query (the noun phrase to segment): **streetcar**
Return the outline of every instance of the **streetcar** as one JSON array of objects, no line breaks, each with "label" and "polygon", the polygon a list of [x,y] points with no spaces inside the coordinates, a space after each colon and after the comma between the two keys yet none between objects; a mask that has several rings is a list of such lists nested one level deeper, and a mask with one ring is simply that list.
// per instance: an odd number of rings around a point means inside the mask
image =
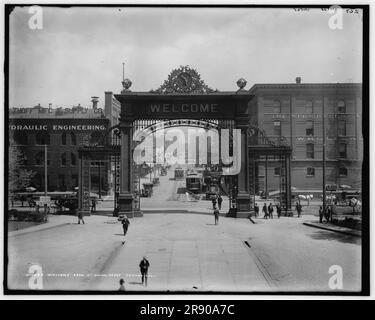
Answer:
[{"label": "streetcar", "polygon": [[201,192],[202,191],[203,183],[203,178],[202,174],[196,173],[191,173],[186,176],[186,190],[190,192],[197,193]]}]

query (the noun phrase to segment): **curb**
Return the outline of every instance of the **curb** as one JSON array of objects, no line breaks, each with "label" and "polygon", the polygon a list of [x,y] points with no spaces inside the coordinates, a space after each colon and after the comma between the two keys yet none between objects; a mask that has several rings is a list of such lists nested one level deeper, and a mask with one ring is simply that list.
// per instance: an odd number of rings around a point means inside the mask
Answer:
[{"label": "curb", "polygon": [[344,234],[353,236],[360,237],[362,236],[360,231],[352,230],[354,231],[348,230],[344,230],[336,229],[331,227],[321,226],[312,223],[304,222],[303,223],[304,225],[312,227],[319,229],[321,229],[335,232]]}]

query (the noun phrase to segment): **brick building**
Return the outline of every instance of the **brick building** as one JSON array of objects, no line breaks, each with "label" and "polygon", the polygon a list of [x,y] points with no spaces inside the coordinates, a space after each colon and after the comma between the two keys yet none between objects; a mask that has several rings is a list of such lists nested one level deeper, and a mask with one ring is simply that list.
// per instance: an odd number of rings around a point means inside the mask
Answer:
[{"label": "brick building", "polygon": [[[54,108],[50,105],[46,108],[39,105],[31,108],[11,108],[9,112],[9,125],[10,135],[25,157],[24,167],[37,173],[30,184],[39,191],[44,191],[44,170],[45,144],[47,148],[48,191],[59,191],[74,190],[78,185],[78,149],[82,144],[83,140],[87,139],[92,142],[99,141],[107,130],[111,127],[113,119],[108,111],[98,107],[98,97],[92,97],[92,108],[85,108],[79,105],[71,108]],[[108,162],[91,163],[91,181],[92,191],[97,193],[100,189],[103,193],[109,192],[111,185],[111,169]]]},{"label": "brick building", "polygon": [[[326,157],[326,184],[348,185],[357,189],[361,188],[363,150],[362,127],[362,85],[352,83],[322,84],[302,84],[298,77],[295,84],[256,84],[249,91],[255,96],[251,103],[258,108],[257,122],[271,140],[282,140],[292,147],[291,172],[291,185],[299,190],[322,190],[323,122],[323,106],[325,115]],[[279,168],[276,160],[270,159],[262,159],[259,164],[259,177],[260,189],[270,191],[278,189]]]}]

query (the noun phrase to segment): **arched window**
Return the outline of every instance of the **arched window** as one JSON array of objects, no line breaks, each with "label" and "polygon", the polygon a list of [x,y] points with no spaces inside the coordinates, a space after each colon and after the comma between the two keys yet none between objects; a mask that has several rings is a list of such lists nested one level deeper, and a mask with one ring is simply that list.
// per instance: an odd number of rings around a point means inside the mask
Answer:
[{"label": "arched window", "polygon": [[39,145],[49,145],[50,143],[50,135],[47,133],[38,133],[36,136],[36,144]]},{"label": "arched window", "polygon": [[340,167],[339,170],[339,175],[342,176],[346,176],[348,175],[348,171],[346,167]]},{"label": "arched window", "polygon": [[277,136],[281,136],[281,121],[277,120],[276,119],[273,123],[274,127],[274,135]]},{"label": "arched window", "polygon": [[17,130],[14,134],[14,139],[16,143],[16,144],[23,145],[27,145],[28,143],[28,136],[26,132],[18,131]]},{"label": "arched window", "polygon": [[66,145],[67,141],[66,142],[67,138],[67,134],[64,132],[61,137],[62,139],[62,145]]},{"label": "arched window", "polygon": [[343,136],[347,135],[346,134],[346,120],[344,119],[340,119],[338,123],[338,135]]},{"label": "arched window", "polygon": [[274,113],[281,113],[281,105],[280,101],[276,100],[275,102],[274,100],[274,108],[273,106]]},{"label": "arched window", "polygon": [[306,123],[306,136],[313,136],[314,134],[314,122],[311,120],[307,120]]},{"label": "arched window", "polygon": [[281,170],[281,168],[279,167],[275,167],[274,170],[274,176],[280,176]]},{"label": "arched window", "polygon": [[76,155],[73,153],[71,153],[71,166],[76,166]]},{"label": "arched window", "polygon": [[309,159],[314,159],[314,144],[310,143],[309,143],[307,144],[306,145],[306,157]]},{"label": "arched window", "polygon": [[65,167],[67,163],[67,161],[66,152],[64,152],[61,156],[61,166]]},{"label": "arched window", "polygon": [[[41,151],[37,153],[34,158],[35,162],[35,165],[40,166],[44,165],[45,153],[44,151]],[[47,166],[51,165],[50,164],[50,157],[48,153],[47,154]]]},{"label": "arched window", "polygon": [[77,144],[76,139],[76,135],[72,132],[71,134],[70,132],[71,144],[72,145],[76,145]]},{"label": "arched window", "polygon": [[345,102],[341,100],[342,101],[338,101],[337,104],[337,112],[340,113],[346,113],[346,107]]},{"label": "arched window", "polygon": [[339,158],[347,158],[347,147],[346,143],[340,143],[339,146]]}]

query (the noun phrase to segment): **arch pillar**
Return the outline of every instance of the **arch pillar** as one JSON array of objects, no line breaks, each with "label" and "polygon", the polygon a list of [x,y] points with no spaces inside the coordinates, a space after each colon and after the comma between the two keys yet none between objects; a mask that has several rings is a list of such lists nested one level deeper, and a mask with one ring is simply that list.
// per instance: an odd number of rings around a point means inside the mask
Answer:
[{"label": "arch pillar", "polygon": [[247,132],[248,128],[248,119],[249,118],[245,117],[240,119],[236,119],[236,128],[241,130],[241,170],[238,176],[238,184],[237,205],[236,218],[244,218],[249,216],[251,211],[250,205],[251,203],[250,182],[249,179],[250,175],[249,174],[250,167],[248,149],[248,136]]},{"label": "arch pillar", "polygon": [[133,121],[126,120],[128,121],[124,121],[120,124],[121,138],[121,146],[120,161],[121,165],[120,186],[120,191],[118,201],[119,210],[119,214],[124,215],[128,217],[134,217],[133,204],[133,165],[133,161],[132,157],[133,153],[132,147],[133,139]]}]

